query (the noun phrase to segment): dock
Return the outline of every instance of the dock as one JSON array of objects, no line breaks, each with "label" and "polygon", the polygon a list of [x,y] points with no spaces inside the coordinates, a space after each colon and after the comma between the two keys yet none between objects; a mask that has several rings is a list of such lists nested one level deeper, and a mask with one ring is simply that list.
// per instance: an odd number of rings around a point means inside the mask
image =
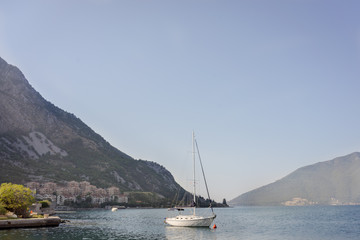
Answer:
[{"label": "dock", "polygon": [[38,218],[18,219],[12,219],[0,220],[0,230],[2,229],[17,228],[24,228],[45,227],[54,227],[59,226],[60,222],[61,224],[61,220],[60,218],[56,216],[51,216],[53,217],[43,218]]}]

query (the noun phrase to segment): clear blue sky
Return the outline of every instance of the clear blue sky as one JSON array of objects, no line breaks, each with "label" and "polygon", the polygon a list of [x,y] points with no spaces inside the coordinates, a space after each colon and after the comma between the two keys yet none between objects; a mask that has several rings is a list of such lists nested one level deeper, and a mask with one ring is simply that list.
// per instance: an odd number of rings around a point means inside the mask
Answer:
[{"label": "clear blue sky", "polygon": [[212,195],[217,200],[230,200],[240,194],[279,179],[300,167],[351,153],[360,149],[360,0],[239,0],[235,1],[219,0],[174,1],[102,0],[42,0],[24,1],[0,1],[0,56],[11,64],[18,66],[35,89],[57,106],[77,116],[116,147],[135,158],[154,161],[166,167],[183,187],[191,190],[191,132],[195,129]]}]

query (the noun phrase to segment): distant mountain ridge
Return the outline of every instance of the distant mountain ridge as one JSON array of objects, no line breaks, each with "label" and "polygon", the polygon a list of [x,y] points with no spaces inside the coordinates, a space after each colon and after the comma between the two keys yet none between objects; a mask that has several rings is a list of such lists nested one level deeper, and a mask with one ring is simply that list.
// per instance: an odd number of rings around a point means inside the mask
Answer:
[{"label": "distant mountain ridge", "polygon": [[99,187],[107,187],[114,186],[119,187],[121,191],[140,191],[153,192],[170,199],[177,194],[186,192],[176,182],[170,172],[163,167],[156,163],[142,160],[136,160],[112,146],[104,139],[73,114],[67,112],[57,107],[43,98],[29,83],[19,69],[0,58],[0,183],[5,182],[23,183],[31,181],[53,181],[57,182],[66,181],[87,181]]},{"label": "distant mountain ridge", "polygon": [[334,205],[339,205],[360,204],[360,152],[355,152],[345,156],[303,167],[298,169],[292,173],[275,182],[245,193],[228,202],[232,205],[258,206],[263,205],[291,205],[297,202],[301,205],[311,204]]}]

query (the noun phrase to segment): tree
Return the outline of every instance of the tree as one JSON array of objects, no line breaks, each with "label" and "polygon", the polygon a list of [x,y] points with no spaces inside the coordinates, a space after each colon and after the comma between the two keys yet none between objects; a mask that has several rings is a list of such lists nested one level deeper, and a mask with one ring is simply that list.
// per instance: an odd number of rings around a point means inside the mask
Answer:
[{"label": "tree", "polygon": [[2,204],[0,201],[0,215],[4,215],[8,212]]},{"label": "tree", "polygon": [[28,211],[27,213],[28,208],[31,204],[35,202],[35,197],[34,199],[33,193],[30,189],[25,187],[22,185],[15,184],[9,183],[3,183],[0,187],[0,202],[4,207],[10,211],[12,211],[16,213],[14,214],[25,216],[23,217],[28,216]]},{"label": "tree", "polygon": [[48,200],[43,200],[38,202],[43,206],[40,207],[45,208],[49,208],[51,204],[52,203]]},{"label": "tree", "polygon": [[226,199],[224,197],[223,202],[224,203],[222,204],[227,205]]}]

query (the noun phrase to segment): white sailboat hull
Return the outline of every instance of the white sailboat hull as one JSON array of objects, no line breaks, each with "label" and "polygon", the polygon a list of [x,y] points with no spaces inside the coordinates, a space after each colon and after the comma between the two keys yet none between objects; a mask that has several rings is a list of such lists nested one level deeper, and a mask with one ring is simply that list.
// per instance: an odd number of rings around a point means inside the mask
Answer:
[{"label": "white sailboat hull", "polygon": [[209,227],[212,223],[213,221],[216,217],[216,215],[211,216],[209,217],[205,217],[193,215],[181,215],[174,217],[165,219],[165,223],[166,223],[172,226],[185,227]]}]

